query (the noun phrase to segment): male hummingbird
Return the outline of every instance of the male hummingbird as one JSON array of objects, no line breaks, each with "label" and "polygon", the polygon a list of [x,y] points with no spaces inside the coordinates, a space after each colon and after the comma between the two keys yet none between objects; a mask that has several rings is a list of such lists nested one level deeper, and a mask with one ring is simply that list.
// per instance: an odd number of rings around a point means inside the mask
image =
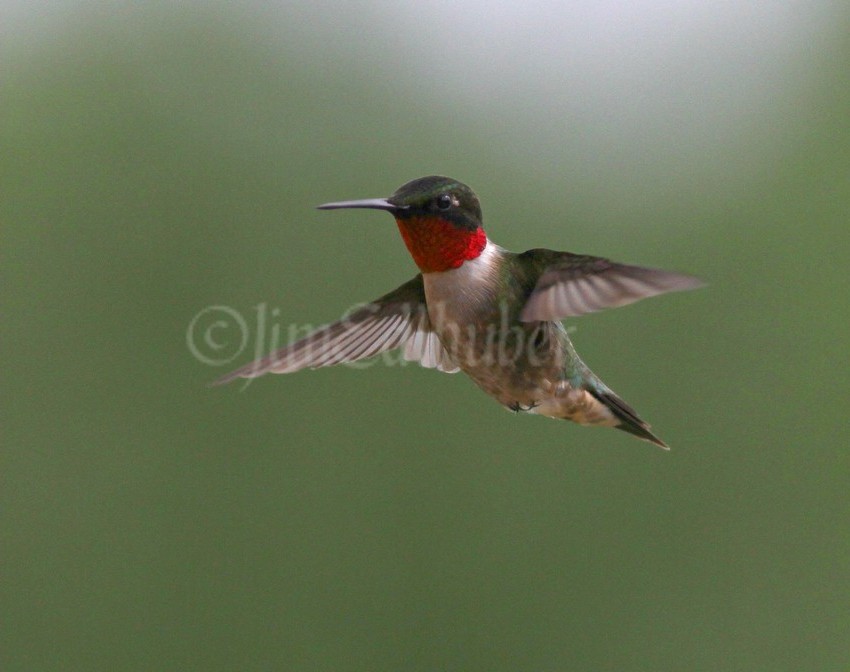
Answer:
[{"label": "male hummingbird", "polygon": [[264,358],[234,371],[216,381],[219,385],[237,378],[253,378],[268,373],[286,373],[358,360],[401,347],[405,359],[449,373],[463,371],[485,392],[511,411],[571,420],[580,424],[615,427],[667,449],[667,445],[650,431],[650,426],[591,371],[578,356],[560,320],[603,309],[625,305],[650,296],[700,287],[703,283],[693,276],[612,262],[603,258],[535,248],[522,253],[509,252],[490,241],[482,228],[482,211],[476,194],[467,185],[443,176],[430,176],[407,182],[388,198],[337,202],[320,205],[319,209],[366,208],[390,211],[420,273],[393,291],[360,308],[346,318],[326,326]]}]

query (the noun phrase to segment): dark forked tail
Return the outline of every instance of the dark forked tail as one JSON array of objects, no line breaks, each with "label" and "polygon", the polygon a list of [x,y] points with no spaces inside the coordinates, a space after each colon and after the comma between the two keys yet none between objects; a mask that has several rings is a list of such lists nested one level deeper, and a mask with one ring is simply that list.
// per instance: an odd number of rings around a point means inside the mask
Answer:
[{"label": "dark forked tail", "polygon": [[637,415],[636,411],[609,389],[597,390],[590,388],[590,393],[608,408],[620,422],[616,428],[655,444],[668,451],[670,447],[650,431],[650,425],[644,421]]}]

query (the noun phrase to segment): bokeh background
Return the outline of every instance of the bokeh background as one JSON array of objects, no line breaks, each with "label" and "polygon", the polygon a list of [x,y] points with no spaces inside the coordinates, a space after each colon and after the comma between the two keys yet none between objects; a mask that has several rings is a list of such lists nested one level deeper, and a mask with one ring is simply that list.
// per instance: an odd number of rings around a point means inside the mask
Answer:
[{"label": "bokeh background", "polygon": [[[850,13],[846,3],[482,2],[375,2],[234,3],[1,2],[0,23],[0,222],[2,226],[4,392],[0,486],[2,562],[0,667],[4,670],[850,670],[850,493],[847,273],[850,201]],[[575,343],[589,365],[646,417],[674,449],[668,454],[622,433],[506,413],[465,379],[407,365],[325,369],[214,389],[207,383],[253,356],[258,304],[285,336],[289,325],[322,324],[402,283],[416,272],[389,217],[375,212],[323,213],[312,206],[331,200],[387,195],[407,179],[445,173],[472,185],[483,201],[488,234],[507,248],[552,247],[699,274],[710,287],[572,321]],[[187,327],[208,306],[224,306],[247,321],[250,340],[243,352],[233,322],[194,342],[196,352],[232,362],[217,368],[201,361],[187,344]]]}]

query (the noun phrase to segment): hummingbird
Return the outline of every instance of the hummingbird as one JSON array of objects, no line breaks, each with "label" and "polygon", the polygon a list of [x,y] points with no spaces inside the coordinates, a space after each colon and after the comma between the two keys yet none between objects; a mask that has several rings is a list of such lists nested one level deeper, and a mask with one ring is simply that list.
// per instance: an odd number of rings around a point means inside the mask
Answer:
[{"label": "hummingbird", "polygon": [[363,208],[387,211],[394,217],[404,243],[420,272],[411,280],[344,317],[267,356],[221,377],[215,384],[272,373],[286,373],[356,361],[399,348],[405,360],[448,373],[463,372],[486,393],[510,411],[570,420],[582,425],[613,427],[667,449],[637,412],[596,376],[580,358],[560,320],[627,304],[660,294],[697,288],[705,284],[694,276],[614,262],[604,258],[537,248],[517,254],[490,242],[482,226],[482,211],[478,197],[469,186],[446,176],[429,176],[407,182],[387,198],[333,202],[317,206],[323,210]]}]

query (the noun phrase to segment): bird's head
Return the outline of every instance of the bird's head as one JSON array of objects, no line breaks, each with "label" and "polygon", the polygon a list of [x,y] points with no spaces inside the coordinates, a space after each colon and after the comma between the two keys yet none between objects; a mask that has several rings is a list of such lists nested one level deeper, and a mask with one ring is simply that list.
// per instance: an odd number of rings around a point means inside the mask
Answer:
[{"label": "bird's head", "polygon": [[440,176],[429,176],[410,181],[399,188],[389,198],[338,202],[321,205],[319,209],[366,208],[386,210],[393,214],[403,238],[415,262],[423,273],[446,271],[461,266],[464,262],[478,257],[486,245],[487,239],[482,227],[482,215],[479,201],[475,193],[466,185],[451,178]]}]

